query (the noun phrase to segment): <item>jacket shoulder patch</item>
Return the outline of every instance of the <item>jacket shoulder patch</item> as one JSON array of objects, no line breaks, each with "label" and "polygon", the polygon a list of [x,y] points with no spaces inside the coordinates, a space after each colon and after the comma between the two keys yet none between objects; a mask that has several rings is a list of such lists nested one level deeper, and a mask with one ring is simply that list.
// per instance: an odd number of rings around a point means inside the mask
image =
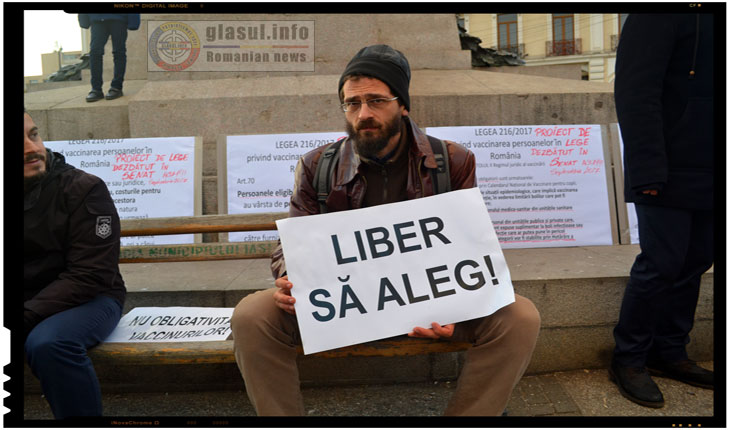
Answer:
[{"label": "jacket shoulder patch", "polygon": [[96,235],[102,239],[106,239],[111,235],[112,231],[112,216],[98,216],[96,222],[96,226],[95,231]]}]

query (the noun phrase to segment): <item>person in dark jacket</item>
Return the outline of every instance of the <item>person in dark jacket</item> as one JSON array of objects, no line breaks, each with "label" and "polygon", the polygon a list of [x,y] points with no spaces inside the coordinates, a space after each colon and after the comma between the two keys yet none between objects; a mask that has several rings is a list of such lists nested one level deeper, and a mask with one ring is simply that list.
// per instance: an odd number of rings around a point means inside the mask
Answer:
[{"label": "person in dark jacket", "polygon": [[[436,168],[436,160],[427,137],[409,116],[410,102],[409,94],[410,68],[402,53],[386,45],[374,45],[361,49],[346,67],[338,85],[349,138],[342,143],[340,156],[331,176],[332,188],[325,202],[327,212],[343,211],[435,195],[429,168]],[[246,385],[246,391],[258,415],[304,415],[304,410],[297,367],[297,345],[301,344],[291,289],[295,287],[288,279],[280,243],[272,256],[272,274],[275,280],[273,288],[247,296],[235,308],[231,321],[234,340],[234,354]],[[455,391],[445,411],[446,415],[501,415],[512,392],[528,365],[534,349],[540,326],[539,312],[528,298],[515,294],[515,302],[486,317],[442,326],[434,321],[430,327],[415,327],[408,336],[468,342],[475,344],[469,351]],[[289,217],[320,214],[320,207],[313,185],[313,177],[318,163],[329,144],[303,155],[297,166]],[[447,141],[451,189],[470,189],[476,186],[474,154],[459,144]]]},{"label": "person in dark jacket", "polygon": [[713,16],[705,14],[630,14],[625,23],[617,52],[615,90],[616,110],[624,144],[625,200],[635,204],[639,226],[640,252],[632,266],[614,336],[616,344],[610,369],[611,376],[624,396],[637,403],[651,407],[663,407],[663,396],[649,374],[664,375],[696,386],[713,389],[714,373],[701,368],[688,358],[686,349],[698,299],[701,275],[710,268],[714,261],[713,170],[714,125],[713,118]]},{"label": "person in dark jacket", "polygon": [[121,316],[126,290],[118,265],[120,249],[120,220],[106,185],[101,179],[66,164],[63,156],[45,148],[34,120],[25,111],[24,118],[24,348],[29,368],[40,381],[42,389],[55,417],[59,419],[81,416],[100,416],[102,412],[100,387],[91,361],[87,355],[87,350],[105,339],[115,328]]},{"label": "person in dark jacket", "polygon": [[[111,100],[121,97],[126,66],[126,50],[127,30],[138,30],[141,21],[140,14],[78,14],[79,26],[85,29],[91,28],[90,57],[91,90],[86,98],[86,102],[93,102],[104,98]],[[104,48],[110,36],[112,40],[112,50],[114,62],[114,76],[108,92],[105,97],[102,90],[103,78],[103,62]]]}]

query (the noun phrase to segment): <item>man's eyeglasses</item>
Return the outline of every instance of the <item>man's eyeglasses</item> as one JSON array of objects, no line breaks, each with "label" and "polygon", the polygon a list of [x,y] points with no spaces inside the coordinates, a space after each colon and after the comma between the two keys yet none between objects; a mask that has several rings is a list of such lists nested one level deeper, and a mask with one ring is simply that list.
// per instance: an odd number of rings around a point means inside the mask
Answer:
[{"label": "man's eyeglasses", "polygon": [[358,111],[363,103],[366,103],[369,108],[375,110],[383,108],[386,104],[388,102],[398,99],[398,97],[394,97],[392,98],[378,98],[362,101],[355,101],[342,103],[340,106],[344,112],[350,112],[350,113]]}]

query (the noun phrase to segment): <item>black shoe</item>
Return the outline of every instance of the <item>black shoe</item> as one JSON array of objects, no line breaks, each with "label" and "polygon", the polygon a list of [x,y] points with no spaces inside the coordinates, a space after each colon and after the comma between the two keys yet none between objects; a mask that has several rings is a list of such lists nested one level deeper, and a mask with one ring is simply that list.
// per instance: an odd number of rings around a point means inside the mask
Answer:
[{"label": "black shoe", "polygon": [[661,376],[673,379],[695,386],[708,389],[714,389],[714,372],[707,370],[696,365],[696,362],[688,359],[673,363],[657,361],[647,363],[647,368],[652,375]]},{"label": "black shoe", "polygon": [[86,97],[86,102],[94,102],[100,100],[104,98],[104,95],[102,91],[98,90],[91,90]]},{"label": "black shoe", "polygon": [[106,100],[113,100],[123,96],[123,93],[121,89],[116,89],[118,88],[111,87],[108,92],[106,96],[105,95]]},{"label": "black shoe", "polygon": [[649,407],[656,408],[660,408],[664,406],[664,401],[662,393],[649,375],[648,371],[643,367],[626,367],[618,365],[613,360],[609,369],[610,379],[616,383],[621,394],[628,399],[638,404]]}]

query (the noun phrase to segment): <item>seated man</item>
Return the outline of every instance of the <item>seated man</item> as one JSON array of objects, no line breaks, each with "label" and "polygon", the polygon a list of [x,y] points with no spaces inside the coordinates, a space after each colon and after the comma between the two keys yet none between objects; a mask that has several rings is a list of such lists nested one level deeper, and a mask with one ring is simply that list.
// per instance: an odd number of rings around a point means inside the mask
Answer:
[{"label": "seated man", "polygon": [[106,185],[101,179],[66,164],[63,155],[46,149],[32,118],[25,111],[24,120],[24,336],[26,359],[34,375],[39,378],[44,395],[49,403],[55,418],[60,419],[80,416],[98,416],[102,414],[101,393],[93,365],[86,353],[87,349],[103,341],[115,328],[120,318],[126,290],[118,265],[120,246],[120,220]]},{"label": "seated man", "polygon": [[[339,160],[331,177],[332,188],[326,201],[326,210],[330,212],[354,209],[430,196],[435,192],[429,170],[437,165],[427,137],[409,117],[410,105],[409,92],[410,68],[403,54],[386,45],[375,45],[361,49],[348,64],[339,82],[339,94],[345,114],[348,137],[341,146]],[[248,395],[258,415],[304,415],[297,363],[297,345],[301,344],[291,289],[295,287],[288,280],[280,243],[272,256],[272,270],[276,287],[245,297],[236,307],[231,322],[236,360],[245,382]],[[446,415],[501,415],[513,390],[529,363],[540,327],[539,314],[532,302],[516,294],[515,302],[486,317],[443,326],[435,322],[428,328],[415,327],[409,336],[472,342],[474,346],[466,353],[466,361],[458,382],[458,387],[446,410]],[[305,154],[297,165],[289,217],[321,213],[312,181],[319,159],[329,144]],[[455,190],[475,187],[475,157],[470,151],[452,142],[447,142],[451,188]]]}]

